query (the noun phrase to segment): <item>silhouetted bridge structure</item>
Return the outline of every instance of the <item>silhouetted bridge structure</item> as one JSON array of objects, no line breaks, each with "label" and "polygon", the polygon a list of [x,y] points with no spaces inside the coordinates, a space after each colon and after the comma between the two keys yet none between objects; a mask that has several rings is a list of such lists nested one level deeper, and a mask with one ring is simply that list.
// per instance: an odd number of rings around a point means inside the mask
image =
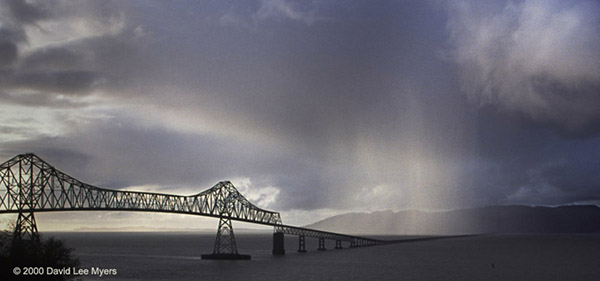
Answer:
[{"label": "silhouetted bridge structure", "polygon": [[219,218],[219,225],[215,244],[212,255],[203,255],[203,258],[232,259],[249,258],[249,256],[238,254],[232,224],[233,220],[270,226],[274,227],[273,240],[273,255],[284,255],[284,234],[299,236],[299,252],[306,252],[305,240],[307,236],[319,239],[319,250],[325,250],[325,240],[335,240],[335,249],[342,249],[344,241],[351,247],[371,246],[392,242],[293,226],[283,224],[279,213],[262,209],[251,203],[228,181],[219,182],[215,186],[195,195],[185,196],[167,194],[104,189],[84,183],[60,171],[33,154],[18,155],[0,165],[0,213],[14,213],[18,214],[14,232],[14,240],[29,241],[33,244],[40,244],[34,212],[63,211],[134,211],[175,213]]}]

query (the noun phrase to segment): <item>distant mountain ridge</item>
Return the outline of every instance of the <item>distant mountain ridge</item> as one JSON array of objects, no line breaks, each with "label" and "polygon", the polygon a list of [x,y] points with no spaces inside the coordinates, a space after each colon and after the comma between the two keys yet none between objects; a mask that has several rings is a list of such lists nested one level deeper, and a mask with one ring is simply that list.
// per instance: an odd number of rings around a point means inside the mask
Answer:
[{"label": "distant mountain ridge", "polygon": [[321,230],[355,234],[396,234],[400,235],[421,234],[463,234],[486,233],[600,233],[600,207],[593,205],[579,205],[551,207],[514,206],[494,206],[438,212],[429,212],[410,210],[397,212],[387,211],[368,213],[349,213],[331,217],[306,226],[307,227]]}]

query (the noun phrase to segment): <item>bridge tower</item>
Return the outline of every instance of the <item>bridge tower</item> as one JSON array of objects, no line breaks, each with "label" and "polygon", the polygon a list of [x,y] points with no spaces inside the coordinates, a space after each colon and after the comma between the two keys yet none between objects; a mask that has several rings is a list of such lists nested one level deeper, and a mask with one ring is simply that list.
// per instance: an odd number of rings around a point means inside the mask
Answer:
[{"label": "bridge tower", "polygon": [[33,255],[38,256],[41,252],[41,244],[35,218],[33,212],[19,212],[13,233],[12,244],[10,248],[11,256],[19,260],[28,256]]},{"label": "bridge tower", "polygon": [[216,191],[217,201],[216,199],[217,210],[219,211],[220,217],[213,253],[201,255],[201,259],[230,260],[248,260],[252,257],[250,255],[238,254],[237,247],[231,220],[231,216],[235,209],[235,205],[237,201],[239,194],[231,184],[221,184]]},{"label": "bridge tower", "polygon": [[[43,177],[37,174],[40,169],[34,163],[35,159],[32,154],[26,154],[19,157],[18,161],[8,168],[3,170],[0,175],[5,181],[7,188],[7,193],[14,195],[18,200],[16,203],[18,214],[13,235],[13,248],[26,247],[32,247],[34,251],[39,250],[40,242],[37,226],[33,210],[35,207],[36,200],[39,196],[39,192],[36,192],[36,185],[40,183],[37,181],[43,181]],[[38,175],[36,178],[34,175]]]},{"label": "bridge tower", "polygon": [[218,229],[217,231],[217,235],[214,247],[213,254],[233,254],[238,255],[237,246],[232,226],[231,219],[226,217],[221,217],[219,223]]},{"label": "bridge tower", "polygon": [[39,238],[38,231],[35,218],[33,212],[19,212],[18,215],[13,235],[13,241],[29,241],[34,244],[39,244],[40,240]]}]

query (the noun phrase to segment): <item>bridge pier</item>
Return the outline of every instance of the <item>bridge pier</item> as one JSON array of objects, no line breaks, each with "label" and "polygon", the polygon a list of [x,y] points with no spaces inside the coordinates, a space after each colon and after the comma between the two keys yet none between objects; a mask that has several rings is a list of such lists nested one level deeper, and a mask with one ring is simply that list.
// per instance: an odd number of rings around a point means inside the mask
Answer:
[{"label": "bridge pier", "polygon": [[325,239],[321,237],[319,239],[319,246],[317,250],[320,251],[326,251],[325,244]]},{"label": "bridge pier", "polygon": [[284,233],[282,232],[276,232],[274,233],[273,234],[273,247],[272,254],[275,255],[285,255],[284,242]]},{"label": "bridge pier", "polygon": [[350,248],[354,248],[358,247],[356,241],[356,239],[354,239],[351,241]]},{"label": "bridge pier", "polygon": [[305,236],[303,235],[299,235],[299,239],[298,242],[299,240],[299,245],[298,252],[303,253],[307,252],[306,251],[305,244]]},{"label": "bridge pier", "polygon": [[336,240],[335,250],[336,249],[343,249],[342,245],[342,241],[340,240]]},{"label": "bridge pier", "polygon": [[201,255],[201,259],[226,260],[248,260],[252,259],[250,255],[240,254],[238,252],[232,225],[230,215],[226,216],[221,216],[220,218],[218,230],[213,252],[212,254],[205,254]]},{"label": "bridge pier", "polygon": [[33,212],[19,212],[18,215],[13,234],[12,249],[23,249],[20,247],[28,248],[36,252],[41,251],[41,244],[36,222]]}]

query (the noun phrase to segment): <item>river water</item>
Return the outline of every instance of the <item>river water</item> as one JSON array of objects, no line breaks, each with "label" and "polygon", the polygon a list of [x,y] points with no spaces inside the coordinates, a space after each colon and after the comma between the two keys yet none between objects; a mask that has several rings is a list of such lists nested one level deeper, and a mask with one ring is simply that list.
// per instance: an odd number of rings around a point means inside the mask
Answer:
[{"label": "river water", "polygon": [[[65,232],[60,233],[45,233],[44,237],[54,236],[66,241],[80,261],[82,269],[114,269],[117,275],[106,275],[90,274],[82,276],[82,280],[306,280],[555,280],[600,280],[600,235],[487,235],[401,243],[391,245],[335,250],[333,241],[327,241],[326,247],[330,250],[323,252],[316,251],[317,239],[307,238],[307,253],[297,253],[298,241],[296,236],[286,236],[286,256],[271,256],[272,233],[252,234],[236,233],[239,252],[252,255],[252,261],[223,261],[201,260],[199,255],[212,252],[216,234],[151,232],[116,232],[110,233],[88,232]],[[385,237],[395,239],[404,237]]]}]

